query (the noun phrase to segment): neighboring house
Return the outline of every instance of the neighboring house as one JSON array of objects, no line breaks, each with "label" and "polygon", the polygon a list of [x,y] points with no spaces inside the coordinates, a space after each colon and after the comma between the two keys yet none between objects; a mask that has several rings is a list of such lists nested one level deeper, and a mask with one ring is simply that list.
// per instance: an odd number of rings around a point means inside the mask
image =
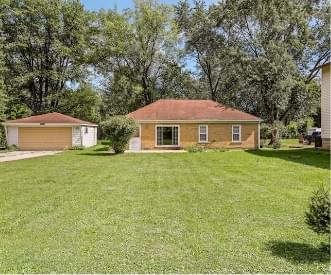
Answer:
[{"label": "neighboring house", "polygon": [[49,114],[38,115],[15,120],[8,121],[4,123],[6,132],[7,142],[8,145],[16,145],[21,150],[59,150],[68,149],[77,146],[89,147],[97,144],[97,125],[89,122],[84,121],[59,113],[47,113]]},{"label": "neighboring house", "polygon": [[130,140],[130,150],[161,149],[173,149],[186,148],[192,145],[200,144],[209,148],[259,148],[260,142],[260,125],[261,119],[247,113],[231,108],[210,100],[160,100],[153,103],[131,113],[127,115],[133,118],[139,125],[139,129],[136,136]]},{"label": "neighboring house", "polygon": [[330,134],[331,136],[330,127],[330,118],[331,114],[330,109],[330,95],[331,97],[330,88],[331,83],[330,76],[330,61],[322,66],[322,74],[321,95],[321,129],[322,143],[322,147],[326,149],[330,149]]}]

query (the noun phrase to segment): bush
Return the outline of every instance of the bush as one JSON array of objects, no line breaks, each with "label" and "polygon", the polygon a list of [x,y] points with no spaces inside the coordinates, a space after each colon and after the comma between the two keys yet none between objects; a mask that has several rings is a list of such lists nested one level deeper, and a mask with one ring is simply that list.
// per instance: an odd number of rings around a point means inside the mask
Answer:
[{"label": "bush", "polygon": [[205,148],[202,146],[198,144],[194,144],[196,145],[192,145],[187,148],[187,151],[191,153],[201,152],[205,151]]},{"label": "bush", "polygon": [[307,129],[313,127],[313,119],[311,118],[307,118],[307,119],[299,121],[298,123],[297,130],[298,128],[298,133],[301,134],[305,134],[307,133]]},{"label": "bush", "polygon": [[288,126],[286,128],[286,132],[284,136],[285,138],[289,138],[293,139],[298,137],[299,133],[298,130],[298,126],[296,122],[290,122]]},{"label": "bush", "polygon": [[2,147],[6,147],[7,144],[6,143],[5,129],[3,125],[0,123],[0,148]]},{"label": "bush", "polygon": [[14,144],[10,145],[7,145],[6,147],[8,151],[17,151],[19,148]]},{"label": "bush", "polygon": [[115,153],[123,153],[125,150],[131,137],[138,126],[133,119],[126,116],[115,116],[110,119],[101,123],[101,127],[106,138],[110,140],[110,144],[113,149]]},{"label": "bush", "polygon": [[309,205],[309,209],[305,215],[305,221],[309,228],[319,234],[330,234],[330,204],[329,191],[322,186],[314,192]]},{"label": "bush", "polygon": [[260,138],[265,140],[270,138],[270,125],[265,123],[261,123],[260,130]]}]

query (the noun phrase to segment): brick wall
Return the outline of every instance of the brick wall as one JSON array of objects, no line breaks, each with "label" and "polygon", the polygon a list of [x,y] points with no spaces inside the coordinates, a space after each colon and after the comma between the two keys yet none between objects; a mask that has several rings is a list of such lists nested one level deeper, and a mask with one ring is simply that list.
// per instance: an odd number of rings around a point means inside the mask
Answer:
[{"label": "brick wall", "polygon": [[[141,149],[155,149],[155,125],[177,125],[180,127],[179,132],[180,148],[185,148],[191,145],[197,144],[199,140],[199,125],[208,125],[208,144],[205,145],[209,148],[248,148],[252,149],[258,147],[258,123],[204,123],[200,124],[196,123],[175,123],[171,124],[157,123],[143,123],[141,126]],[[232,125],[241,125],[241,143],[232,143]]]}]

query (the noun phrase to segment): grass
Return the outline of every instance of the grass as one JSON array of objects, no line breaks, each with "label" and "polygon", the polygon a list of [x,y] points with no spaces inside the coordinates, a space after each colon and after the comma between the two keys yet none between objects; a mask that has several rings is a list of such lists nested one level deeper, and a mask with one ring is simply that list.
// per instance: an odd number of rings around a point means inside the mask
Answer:
[{"label": "grass", "polygon": [[[289,148],[295,146],[295,147],[308,148],[314,148],[314,144],[310,145],[305,145],[301,143],[302,144],[300,144],[298,139],[281,139],[281,147],[284,148]],[[268,139],[261,139],[261,143],[264,147],[265,148],[272,148],[272,146],[268,144],[270,140]]]},{"label": "grass", "polygon": [[329,183],[330,153],[313,149],[242,151],[165,154],[136,154],[110,155],[102,145],[92,149],[80,151],[70,151],[57,155],[0,164],[0,273],[147,273],[231,273],[253,272],[270,273],[327,273],[329,269],[329,254],[320,249],[320,244],[327,239],[308,229],[304,222],[304,214],[313,189],[320,185]]}]

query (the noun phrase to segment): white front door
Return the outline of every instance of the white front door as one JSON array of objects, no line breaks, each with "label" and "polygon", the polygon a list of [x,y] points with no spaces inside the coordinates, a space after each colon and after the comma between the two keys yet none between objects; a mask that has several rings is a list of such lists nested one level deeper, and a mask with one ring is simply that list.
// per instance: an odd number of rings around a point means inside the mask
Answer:
[{"label": "white front door", "polygon": [[129,150],[132,151],[140,151],[141,149],[141,141],[140,137],[134,137],[130,139],[129,146]]}]

